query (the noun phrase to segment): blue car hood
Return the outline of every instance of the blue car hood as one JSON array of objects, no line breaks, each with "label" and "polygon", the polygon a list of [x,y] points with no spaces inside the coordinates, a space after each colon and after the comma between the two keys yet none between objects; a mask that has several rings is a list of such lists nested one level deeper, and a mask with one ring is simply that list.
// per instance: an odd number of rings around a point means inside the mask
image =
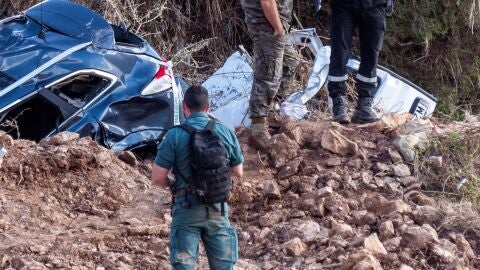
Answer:
[{"label": "blue car hood", "polygon": [[114,34],[113,30],[107,21],[102,17],[93,11],[81,5],[62,0],[50,0],[38,4],[32,7],[25,12],[26,15],[37,22],[40,22],[47,27],[78,40],[82,43],[87,42],[92,42],[97,48],[111,49],[114,45]]}]

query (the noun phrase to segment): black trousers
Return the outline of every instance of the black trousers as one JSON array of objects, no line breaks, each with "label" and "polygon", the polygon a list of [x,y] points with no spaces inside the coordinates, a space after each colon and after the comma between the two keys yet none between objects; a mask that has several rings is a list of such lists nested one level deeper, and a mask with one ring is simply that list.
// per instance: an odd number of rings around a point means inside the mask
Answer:
[{"label": "black trousers", "polygon": [[382,48],[386,25],[385,5],[379,5],[367,8],[355,3],[360,1],[351,1],[349,5],[343,1],[333,0],[331,3],[332,10],[331,21],[331,30],[330,34],[332,50],[330,60],[330,65],[328,81],[328,88],[330,97],[334,98],[346,94],[346,82],[348,78],[347,69],[346,65],[351,53],[352,40],[355,29],[358,27],[360,43],[360,51],[361,63],[356,78],[359,97],[373,97],[376,91],[377,83],[376,66],[377,68],[379,54]]}]

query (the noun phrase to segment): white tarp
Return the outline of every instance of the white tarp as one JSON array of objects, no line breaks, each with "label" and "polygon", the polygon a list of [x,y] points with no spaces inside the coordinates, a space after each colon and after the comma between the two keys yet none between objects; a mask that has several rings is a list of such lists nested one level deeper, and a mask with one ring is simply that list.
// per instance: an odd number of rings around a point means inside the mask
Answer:
[{"label": "white tarp", "polygon": [[[249,100],[253,79],[253,71],[250,64],[251,60],[250,56],[245,53],[236,52],[228,58],[224,65],[202,84],[209,92],[212,102],[212,114],[231,128],[239,126],[250,126],[250,121],[248,114]],[[432,114],[436,106],[436,98],[429,94],[419,87],[386,68],[379,66],[377,70],[377,75],[379,79],[379,86],[375,96],[374,107],[382,113],[403,113],[408,112],[420,117],[427,117]],[[298,120],[302,119],[309,115],[305,106],[306,102],[315,96],[326,82],[328,73],[328,69],[331,50],[329,46],[323,46],[314,29],[306,29],[292,32],[290,38],[295,45],[309,48],[315,56],[312,70],[305,88],[289,96],[280,108],[280,114],[289,116]],[[357,71],[360,63],[357,59],[350,59],[347,65],[353,72]]]},{"label": "white tarp", "polygon": [[223,66],[218,70],[202,84],[208,90],[211,101],[211,113],[229,127],[233,129],[237,126],[250,126],[250,119],[247,114],[248,113],[249,101],[253,80],[253,71],[251,67],[248,63],[248,55],[237,52],[228,58]]}]

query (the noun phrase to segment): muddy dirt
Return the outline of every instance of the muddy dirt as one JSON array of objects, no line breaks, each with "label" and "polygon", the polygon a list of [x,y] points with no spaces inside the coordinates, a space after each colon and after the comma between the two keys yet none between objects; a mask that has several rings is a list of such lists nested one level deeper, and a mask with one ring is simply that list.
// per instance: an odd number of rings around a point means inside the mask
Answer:
[{"label": "muddy dirt", "polygon": [[[477,228],[445,226],[446,213],[437,199],[421,193],[422,184],[414,174],[414,166],[406,162],[393,143],[398,136],[395,131],[411,119],[387,119],[379,125],[343,126],[330,122],[326,116],[317,113],[309,121],[293,122],[286,120],[273,137],[271,151],[267,154],[261,153],[248,145],[249,130],[243,129],[237,131],[246,158],[244,178],[235,180],[231,220],[238,231],[241,260],[235,265],[237,269],[480,269],[480,234]],[[63,133],[38,144],[28,141],[14,141],[6,135],[0,136],[0,144],[7,149],[0,171],[0,269],[169,269],[168,228],[170,220],[170,192],[151,186],[148,176],[150,164],[137,160],[130,152],[114,153],[99,146],[89,138],[79,139],[75,134]],[[206,258],[202,255],[197,269],[207,269]]]}]

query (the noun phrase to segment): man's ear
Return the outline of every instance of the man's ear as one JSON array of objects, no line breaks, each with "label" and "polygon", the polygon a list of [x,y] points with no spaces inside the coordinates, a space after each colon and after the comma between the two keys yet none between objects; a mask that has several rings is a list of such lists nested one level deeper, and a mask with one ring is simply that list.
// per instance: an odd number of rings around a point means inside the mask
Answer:
[{"label": "man's ear", "polygon": [[205,112],[209,112],[210,110],[210,104],[208,104],[204,111]]},{"label": "man's ear", "polygon": [[188,116],[190,113],[190,111],[187,106],[185,101],[182,101],[182,108],[185,115],[185,116],[189,117]]}]

